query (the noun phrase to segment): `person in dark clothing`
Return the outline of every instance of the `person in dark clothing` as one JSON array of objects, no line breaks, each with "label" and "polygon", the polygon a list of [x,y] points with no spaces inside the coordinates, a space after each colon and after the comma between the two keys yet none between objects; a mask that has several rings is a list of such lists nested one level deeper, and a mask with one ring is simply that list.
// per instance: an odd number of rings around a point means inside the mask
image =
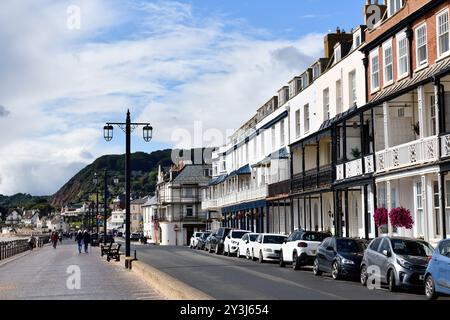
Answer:
[{"label": "person in dark clothing", "polygon": [[51,235],[51,241],[53,245],[53,247],[55,250],[58,242],[58,234],[54,231]]},{"label": "person in dark clothing", "polygon": [[85,253],[88,253],[88,246],[91,240],[91,237],[88,231],[86,229],[83,234],[84,249]]},{"label": "person in dark clothing", "polygon": [[78,246],[78,250],[80,254],[81,254],[83,238],[83,234],[81,230],[79,230],[75,237],[75,241],[77,242]]}]

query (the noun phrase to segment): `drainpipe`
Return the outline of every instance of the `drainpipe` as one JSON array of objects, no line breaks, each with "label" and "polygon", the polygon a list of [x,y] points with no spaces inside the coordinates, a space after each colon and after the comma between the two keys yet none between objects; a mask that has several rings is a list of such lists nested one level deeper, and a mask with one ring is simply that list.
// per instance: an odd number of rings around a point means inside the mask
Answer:
[{"label": "drainpipe", "polygon": [[413,31],[410,25],[407,29],[406,32],[406,36],[408,40],[409,56],[409,66],[408,70],[409,76],[411,79],[413,75],[413,47],[412,43],[413,37]]}]

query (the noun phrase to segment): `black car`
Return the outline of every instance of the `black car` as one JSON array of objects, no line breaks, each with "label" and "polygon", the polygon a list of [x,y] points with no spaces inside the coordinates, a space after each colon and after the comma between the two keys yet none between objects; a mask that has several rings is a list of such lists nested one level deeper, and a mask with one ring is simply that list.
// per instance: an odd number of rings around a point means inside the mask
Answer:
[{"label": "black car", "polygon": [[227,236],[232,229],[230,228],[222,227],[212,232],[210,236],[209,236],[206,244],[206,248],[209,252],[213,252],[213,250],[216,254],[220,254],[223,252],[224,246],[224,241]]},{"label": "black car", "polygon": [[323,272],[327,272],[331,273],[333,279],[337,280],[343,277],[360,277],[360,267],[366,247],[365,242],[359,239],[335,237],[329,237],[324,240],[317,250],[316,258],[314,262],[313,271],[316,276],[320,276]]},{"label": "black car", "polygon": [[141,238],[139,233],[132,233],[130,236],[130,241],[139,241],[140,239]]},{"label": "black car", "polygon": [[205,247],[206,242],[207,238],[211,235],[211,232],[203,232],[199,239],[197,243],[196,249],[203,250]]}]

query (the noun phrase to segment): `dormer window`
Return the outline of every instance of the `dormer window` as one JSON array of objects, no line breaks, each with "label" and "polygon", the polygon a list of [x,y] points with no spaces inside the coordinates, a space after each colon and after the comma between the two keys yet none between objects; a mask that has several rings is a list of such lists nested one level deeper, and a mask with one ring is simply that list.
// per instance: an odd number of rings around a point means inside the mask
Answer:
[{"label": "dormer window", "polygon": [[301,78],[299,79],[297,79],[297,84],[296,93],[299,93],[303,88],[303,81],[302,81],[303,79]]},{"label": "dormer window", "polygon": [[362,40],[361,42],[361,34],[359,32],[354,35],[353,45],[353,49],[354,49],[358,48],[361,44]]},{"label": "dormer window", "polygon": [[339,62],[342,58],[341,44],[340,46],[339,44],[335,49],[334,58],[334,62],[335,64]]},{"label": "dormer window", "polygon": [[388,17],[390,17],[392,16],[403,7],[403,0],[388,0],[388,9],[387,7],[388,13]]},{"label": "dormer window", "polygon": [[320,76],[320,69],[318,64],[316,64],[313,68],[313,79],[315,79]]}]

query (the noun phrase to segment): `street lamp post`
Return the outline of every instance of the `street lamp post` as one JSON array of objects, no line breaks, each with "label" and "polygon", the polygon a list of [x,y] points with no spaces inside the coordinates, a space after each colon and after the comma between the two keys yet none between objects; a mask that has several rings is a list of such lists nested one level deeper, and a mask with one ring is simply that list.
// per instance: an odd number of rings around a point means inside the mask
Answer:
[{"label": "street lamp post", "polygon": [[98,221],[99,211],[99,198],[98,181],[98,177],[96,172],[94,175],[94,177],[93,182],[95,186],[96,200],[96,216],[95,214],[96,228],[97,234],[99,234],[99,225]]},{"label": "street lamp post", "polygon": [[103,225],[104,229],[104,242],[105,246],[107,242],[107,209],[108,207],[107,202],[108,196],[107,177],[107,169],[105,169],[104,172],[104,221]]},{"label": "street lamp post", "polygon": [[150,142],[152,138],[152,134],[153,130],[149,123],[132,123],[131,120],[130,112],[128,109],[125,123],[108,123],[104,128],[104,136],[105,140],[109,142],[113,139],[113,125],[117,125],[125,132],[126,138],[125,172],[125,191],[126,195],[125,202],[126,217],[125,224],[125,231],[126,249],[125,251],[126,257],[130,257],[131,253],[130,232],[130,220],[131,213],[130,206],[131,184],[131,134],[138,126],[143,126],[143,137],[146,142]]}]

